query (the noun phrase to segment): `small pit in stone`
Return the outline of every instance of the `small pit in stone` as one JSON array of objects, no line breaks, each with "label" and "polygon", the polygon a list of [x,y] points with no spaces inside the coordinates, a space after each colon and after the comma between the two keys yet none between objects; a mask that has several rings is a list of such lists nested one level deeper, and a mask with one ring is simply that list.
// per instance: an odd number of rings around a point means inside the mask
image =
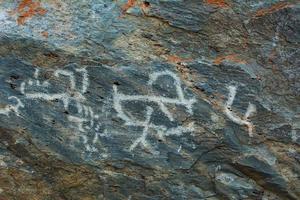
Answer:
[{"label": "small pit in stone", "polygon": [[146,1],[144,1],[143,4],[145,8],[151,7],[150,6],[150,2]]}]

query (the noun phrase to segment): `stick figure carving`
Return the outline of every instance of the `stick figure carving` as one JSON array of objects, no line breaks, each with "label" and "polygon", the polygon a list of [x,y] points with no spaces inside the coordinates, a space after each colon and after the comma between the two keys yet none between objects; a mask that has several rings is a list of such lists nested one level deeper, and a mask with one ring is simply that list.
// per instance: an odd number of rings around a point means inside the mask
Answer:
[{"label": "stick figure carving", "polygon": [[175,135],[179,136],[187,132],[192,132],[194,129],[193,122],[185,126],[180,126],[169,128],[163,125],[157,125],[152,122],[151,118],[154,112],[153,108],[150,106],[146,106],[145,120],[136,119],[129,114],[126,114],[123,103],[126,102],[134,102],[138,101],[147,103],[151,102],[157,104],[162,113],[171,121],[174,121],[174,115],[169,110],[166,105],[179,105],[184,106],[186,110],[189,114],[193,114],[192,107],[197,100],[193,98],[187,99],[184,95],[180,80],[178,76],[172,72],[168,71],[163,71],[150,74],[148,84],[151,88],[158,78],[165,76],[172,77],[176,91],[177,97],[175,98],[171,98],[162,96],[148,95],[128,95],[120,93],[116,85],[113,85],[114,96],[113,94],[114,109],[117,111],[117,116],[123,120],[125,125],[129,126],[142,127],[143,129],[142,134],[140,137],[133,141],[132,145],[129,147],[129,151],[132,151],[139,145],[153,154],[158,154],[159,152],[155,151],[153,147],[149,143],[147,140],[147,136],[148,136],[151,130],[155,132],[155,134],[160,140],[165,141],[165,136]]}]

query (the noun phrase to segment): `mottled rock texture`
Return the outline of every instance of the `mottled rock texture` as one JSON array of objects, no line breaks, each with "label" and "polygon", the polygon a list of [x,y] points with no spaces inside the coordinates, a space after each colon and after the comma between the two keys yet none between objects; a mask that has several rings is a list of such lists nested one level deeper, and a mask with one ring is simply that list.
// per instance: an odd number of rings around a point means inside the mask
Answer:
[{"label": "mottled rock texture", "polygon": [[150,200],[171,199],[175,200],[260,199],[267,200],[300,199],[300,69],[299,65],[300,19],[300,1],[260,0],[130,0],[16,0],[0,0],[0,200],[21,200],[95,200],[99,199]]}]

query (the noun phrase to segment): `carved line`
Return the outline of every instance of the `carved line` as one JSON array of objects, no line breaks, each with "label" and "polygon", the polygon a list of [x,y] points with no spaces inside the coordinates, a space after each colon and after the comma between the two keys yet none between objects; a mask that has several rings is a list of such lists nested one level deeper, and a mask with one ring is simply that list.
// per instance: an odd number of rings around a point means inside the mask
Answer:
[{"label": "carved line", "polygon": [[[89,84],[89,80],[88,73],[85,67],[80,69],[74,69],[81,74],[82,78],[82,87],[77,89],[76,84],[76,80],[75,75],[72,71],[57,69],[59,70],[54,71],[54,76],[58,78],[61,76],[69,77],[69,87],[70,91],[68,91],[61,93],[47,94],[49,93],[35,92],[27,93],[25,90],[27,85],[29,86],[46,87],[50,86],[49,82],[45,81],[42,83],[38,80],[39,76],[39,69],[35,69],[34,76],[35,80],[30,79],[26,82],[22,82],[20,88],[21,93],[25,95],[29,99],[39,99],[47,101],[60,100],[63,104],[65,110],[68,111],[70,102],[72,101],[76,103],[77,113],[80,116],[72,115],[68,115],[67,120],[75,124],[79,132],[86,133],[86,130],[91,130],[95,123],[95,120],[99,119],[99,115],[94,114],[92,107],[84,105],[86,99],[84,95],[88,88]],[[97,148],[92,145],[88,143],[88,136],[80,134],[80,136],[83,140],[83,144],[88,152],[96,152]],[[92,143],[95,144],[99,138],[96,132]]]},{"label": "carved line", "polygon": [[153,108],[147,105],[147,111],[145,117],[145,121],[138,120],[126,114],[123,109],[122,102],[137,101],[148,102],[152,102],[157,104],[162,112],[167,116],[170,121],[174,121],[173,115],[169,111],[165,104],[183,105],[191,115],[192,113],[192,106],[196,101],[194,98],[190,99],[185,99],[181,85],[180,79],[173,73],[169,71],[163,71],[161,72],[156,72],[150,75],[149,78],[148,85],[152,86],[155,81],[161,76],[169,76],[173,78],[175,87],[176,88],[177,98],[169,98],[160,96],[146,95],[126,95],[118,92],[118,89],[116,85],[113,85],[113,92],[114,90],[113,101],[114,107],[117,112],[118,117],[125,121],[124,124],[128,126],[134,126],[143,127],[142,135],[134,141],[132,145],[129,147],[129,151],[133,151],[138,145],[140,145],[151,152],[153,154],[157,154],[157,152],[153,150],[152,146],[147,142],[146,138],[148,135],[150,129],[155,130],[156,134],[161,140],[165,140],[165,136],[175,135],[179,136],[185,132],[189,132],[193,131],[193,123],[191,123],[186,127],[180,126],[173,128],[167,129],[165,126],[152,124],[150,121],[153,113]]},{"label": "carved line", "polygon": [[[57,70],[53,73],[58,78],[60,74],[66,76],[68,76],[70,80],[70,86],[71,92],[67,93],[68,92],[62,93],[49,94],[45,93],[27,93],[25,92],[26,82],[22,82],[20,88],[21,93],[25,95],[27,97],[25,98],[34,99],[40,99],[48,101],[58,100],[62,100],[65,109],[67,110],[69,103],[73,100],[77,102],[82,102],[86,100],[86,99],[82,93],[86,92],[87,88],[89,85],[87,70],[84,68],[75,70],[81,72],[83,77],[82,84],[82,88],[81,93],[77,91],[76,90],[76,83],[74,73],[64,70]],[[49,86],[49,83],[45,81],[41,85],[39,80],[32,81],[31,79],[28,81],[28,85],[33,85],[46,87]],[[39,75],[39,71],[37,68],[33,76],[37,79]],[[80,109],[78,105],[79,111]]]},{"label": "carved line", "polygon": [[246,113],[245,113],[243,118],[239,117],[237,114],[232,111],[231,107],[235,98],[237,92],[237,87],[235,86],[230,86],[228,87],[229,93],[227,101],[224,106],[225,113],[229,119],[230,119],[235,123],[240,124],[238,125],[243,125],[247,126],[248,130],[248,133],[250,137],[253,137],[253,131],[254,125],[249,121],[249,117],[253,115],[256,111],[256,106],[250,103],[249,102]]},{"label": "carved line", "polygon": [[10,111],[11,112],[13,112],[18,116],[20,116],[19,109],[20,108],[24,108],[24,104],[22,103],[20,99],[14,96],[8,97],[9,100],[15,99],[17,103],[15,105],[11,105],[11,104],[5,106],[5,108],[1,109],[0,110],[0,114],[3,115],[9,116]]}]

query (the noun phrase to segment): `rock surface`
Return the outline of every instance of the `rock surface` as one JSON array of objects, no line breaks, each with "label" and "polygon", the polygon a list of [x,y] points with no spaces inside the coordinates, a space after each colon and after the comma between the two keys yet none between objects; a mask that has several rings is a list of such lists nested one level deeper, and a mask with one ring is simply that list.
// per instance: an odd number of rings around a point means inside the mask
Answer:
[{"label": "rock surface", "polygon": [[79,200],[114,199],[134,200],[183,199],[189,200],[210,199],[261,199],[265,200],[286,199],[297,200],[300,196],[300,69],[299,65],[300,19],[300,5],[298,1],[224,0],[115,0],[64,0],[28,0],[8,1],[0,0],[0,200],[21,199],[25,200],[54,199]]}]

